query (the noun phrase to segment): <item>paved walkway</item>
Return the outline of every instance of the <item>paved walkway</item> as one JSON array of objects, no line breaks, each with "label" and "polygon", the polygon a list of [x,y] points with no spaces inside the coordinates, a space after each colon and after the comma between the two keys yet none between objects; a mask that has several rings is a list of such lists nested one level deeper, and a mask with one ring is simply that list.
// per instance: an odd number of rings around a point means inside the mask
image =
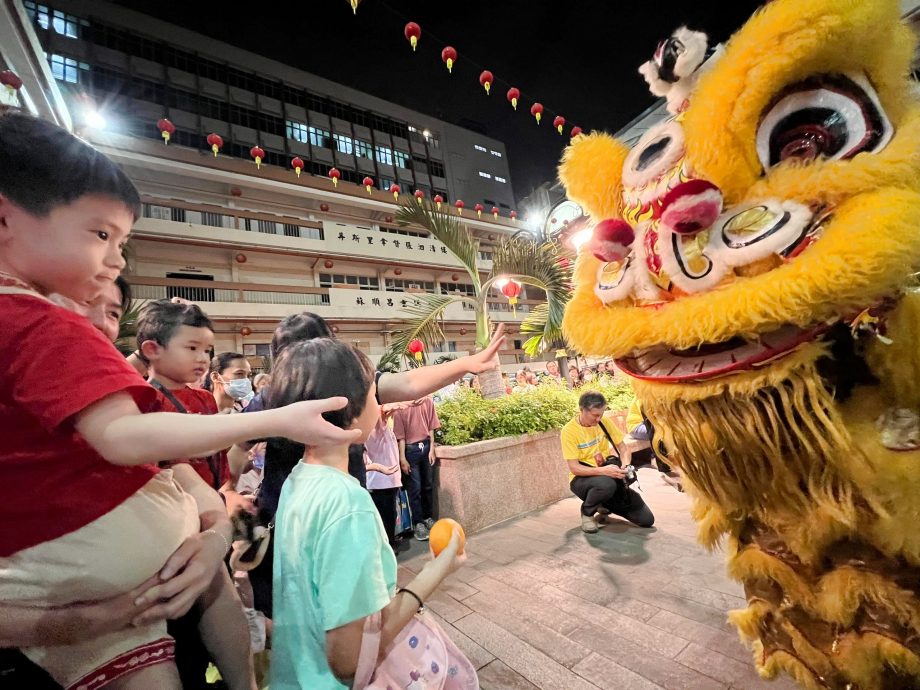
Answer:
[{"label": "paved walkway", "polygon": [[[569,499],[472,535],[468,542],[468,562],[447,580],[427,606],[477,668],[483,690],[647,690],[663,688],[671,690],[790,690],[796,686],[787,680],[768,683],[755,675],[750,653],[725,621],[725,611],[744,606],[740,585],[726,578],[722,553],[707,554],[694,540],[695,528],[689,516],[689,498],[664,485],[655,471],[645,468],[639,472],[644,495],[656,516],[656,527],[645,531],[614,519],[595,536],[581,533],[578,499]],[[427,559],[427,547],[413,541],[412,549],[400,555],[399,584],[406,585]]]}]

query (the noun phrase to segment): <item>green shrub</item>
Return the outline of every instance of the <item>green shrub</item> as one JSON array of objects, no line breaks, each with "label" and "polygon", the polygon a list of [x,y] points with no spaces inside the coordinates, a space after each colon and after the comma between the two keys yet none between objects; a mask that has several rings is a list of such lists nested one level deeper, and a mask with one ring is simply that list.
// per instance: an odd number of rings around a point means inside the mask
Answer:
[{"label": "green shrub", "polygon": [[441,423],[437,441],[445,445],[460,445],[476,441],[558,429],[574,417],[578,410],[578,399],[581,393],[590,390],[595,390],[604,394],[608,401],[610,409],[616,411],[628,409],[634,398],[634,393],[627,382],[613,379],[605,378],[577,390],[568,390],[565,386],[545,382],[532,391],[517,393],[493,400],[485,400],[475,390],[462,388],[452,397],[437,404],[437,410]]}]

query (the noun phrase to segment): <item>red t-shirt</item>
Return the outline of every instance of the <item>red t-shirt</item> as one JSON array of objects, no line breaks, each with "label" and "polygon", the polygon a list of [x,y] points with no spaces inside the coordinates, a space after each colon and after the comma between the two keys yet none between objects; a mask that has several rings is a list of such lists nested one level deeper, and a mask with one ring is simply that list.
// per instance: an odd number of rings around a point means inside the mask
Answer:
[{"label": "red t-shirt", "polygon": [[0,482],[5,494],[0,503],[0,557],[6,557],[23,549],[61,537],[88,524],[118,506],[150,480],[158,471],[155,466],[118,466],[105,461],[73,428],[74,415],[117,391],[130,393],[143,413],[155,399],[155,393],[104,336],[85,318],[31,295],[0,295]]},{"label": "red t-shirt", "polygon": [[[160,466],[167,467],[180,463],[186,463],[191,465],[210,487],[217,489],[230,480],[230,469],[226,451],[220,451],[210,458],[206,457],[163,462]],[[186,387],[169,391],[183,407],[188,414],[202,414],[207,415],[218,414],[217,404],[212,394],[205,390]],[[157,400],[152,411],[173,412],[179,411],[162,392],[157,391]],[[214,469],[217,471],[219,482],[215,483]]]}]

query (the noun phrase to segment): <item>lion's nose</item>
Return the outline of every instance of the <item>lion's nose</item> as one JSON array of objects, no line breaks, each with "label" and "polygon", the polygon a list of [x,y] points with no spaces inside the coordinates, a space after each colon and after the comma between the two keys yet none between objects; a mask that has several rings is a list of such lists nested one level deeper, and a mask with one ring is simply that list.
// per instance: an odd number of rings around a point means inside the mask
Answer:
[{"label": "lion's nose", "polygon": [[682,234],[692,234],[708,228],[715,222],[722,210],[723,204],[723,195],[717,186],[710,182],[700,179],[694,179],[680,184],[669,191],[661,201],[661,225],[675,232]]}]

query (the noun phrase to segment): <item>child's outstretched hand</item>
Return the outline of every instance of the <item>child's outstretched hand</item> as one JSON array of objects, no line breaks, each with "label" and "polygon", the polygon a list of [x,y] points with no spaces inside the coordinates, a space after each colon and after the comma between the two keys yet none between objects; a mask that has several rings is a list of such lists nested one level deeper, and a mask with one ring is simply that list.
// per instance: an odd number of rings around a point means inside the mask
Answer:
[{"label": "child's outstretched hand", "polygon": [[335,397],[330,399],[298,402],[272,411],[277,417],[280,426],[278,435],[309,446],[317,447],[356,443],[361,435],[361,431],[357,429],[342,429],[331,424],[322,417],[323,413],[342,409],[349,403],[346,397]]},{"label": "child's outstretched hand", "polygon": [[429,551],[433,557],[434,563],[441,566],[444,578],[458,569],[464,564],[467,559],[467,555],[464,548],[461,547],[461,538],[460,531],[454,528],[447,545],[436,557],[429,547]]}]

